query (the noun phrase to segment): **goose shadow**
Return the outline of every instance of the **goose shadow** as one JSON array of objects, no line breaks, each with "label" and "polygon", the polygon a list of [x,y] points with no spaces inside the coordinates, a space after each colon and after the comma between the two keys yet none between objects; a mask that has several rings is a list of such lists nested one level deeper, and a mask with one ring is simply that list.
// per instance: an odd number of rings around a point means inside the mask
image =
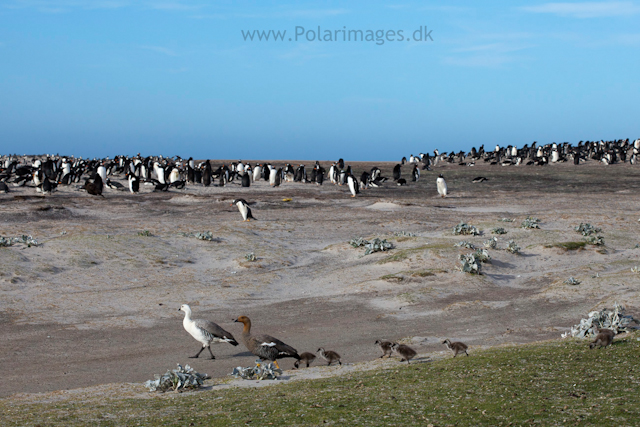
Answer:
[{"label": "goose shadow", "polygon": [[513,268],[516,267],[512,264],[505,262],[493,259],[491,261],[491,265],[496,267],[503,268]]},{"label": "goose shadow", "polygon": [[233,357],[247,357],[252,356],[256,357],[249,351],[243,351],[245,352],[240,352],[233,355]]}]

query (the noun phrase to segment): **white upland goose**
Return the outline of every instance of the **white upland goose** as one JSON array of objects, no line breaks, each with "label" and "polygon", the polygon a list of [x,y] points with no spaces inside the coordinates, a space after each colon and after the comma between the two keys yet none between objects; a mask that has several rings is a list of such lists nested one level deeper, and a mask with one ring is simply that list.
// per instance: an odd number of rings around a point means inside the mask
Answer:
[{"label": "white upland goose", "polygon": [[221,328],[220,326],[213,322],[205,320],[193,320],[191,317],[191,310],[188,304],[183,304],[179,310],[184,312],[185,316],[183,320],[183,325],[185,329],[193,338],[202,343],[202,347],[198,353],[194,356],[190,356],[190,358],[198,358],[201,352],[207,347],[211,355],[211,359],[216,359],[210,348],[211,343],[217,343],[226,342],[234,346],[238,346],[238,342],[235,339],[232,334]]}]

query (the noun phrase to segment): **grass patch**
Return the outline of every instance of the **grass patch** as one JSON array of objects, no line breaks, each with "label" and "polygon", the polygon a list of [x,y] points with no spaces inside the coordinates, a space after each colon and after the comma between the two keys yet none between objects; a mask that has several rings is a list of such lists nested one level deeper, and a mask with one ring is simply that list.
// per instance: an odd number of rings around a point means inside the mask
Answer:
[{"label": "grass patch", "polygon": [[584,241],[571,241],[569,242],[562,242],[545,245],[545,248],[559,248],[565,251],[579,250],[584,248],[586,246],[586,242]]},{"label": "grass patch", "polygon": [[206,426],[280,425],[294,426],[309,425],[425,426],[430,423],[437,426],[516,425],[581,425],[606,426],[635,425],[640,417],[640,396],[637,391],[640,368],[636,363],[640,345],[636,335],[626,339],[616,339],[610,349],[590,350],[586,340],[559,340],[536,344],[480,350],[471,348],[470,357],[449,358],[428,363],[400,364],[394,369],[352,373],[341,377],[304,381],[254,389],[233,389],[160,395],[150,398],[107,398],[99,396],[92,400],[51,402],[30,404],[9,399],[0,399],[0,411],[4,426],[65,425],[119,426],[124,425],[167,426],[183,425]]},{"label": "grass patch", "polygon": [[391,262],[399,262],[408,259],[411,255],[431,249],[433,249],[436,247],[433,245],[424,245],[419,247],[413,248],[401,249],[403,250],[396,249],[395,253],[382,259],[377,262],[377,264],[385,264]]}]

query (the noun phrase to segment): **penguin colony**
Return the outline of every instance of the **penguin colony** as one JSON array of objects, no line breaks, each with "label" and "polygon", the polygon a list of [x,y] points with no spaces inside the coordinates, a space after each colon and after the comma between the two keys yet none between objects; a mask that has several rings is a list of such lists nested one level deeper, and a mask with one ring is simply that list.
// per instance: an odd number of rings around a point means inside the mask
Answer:
[{"label": "penguin colony", "polygon": [[[153,191],[165,192],[174,189],[184,189],[187,185],[218,186],[237,185],[245,189],[260,180],[268,182],[270,186],[277,187],[284,183],[312,183],[320,187],[327,177],[332,184],[346,187],[353,198],[363,190],[380,187],[389,179],[381,175],[380,169],[376,167],[361,173],[358,179],[350,166],[341,159],[325,167],[316,161],[313,166],[285,164],[276,166],[268,162],[252,164],[242,161],[213,165],[211,160],[196,161],[192,158],[153,156],[144,157],[139,154],[135,156],[118,156],[101,159],[84,159],[80,157],[54,155],[42,156],[0,155],[0,193],[10,192],[11,186],[33,187],[36,192],[50,195],[60,186],[73,186],[80,191],[85,191],[90,195],[104,197],[104,191],[128,191],[133,194],[139,193],[141,185],[149,187]],[[567,142],[538,145],[535,141],[520,148],[510,145],[506,147],[496,146],[494,150],[486,151],[483,145],[478,148],[474,147],[468,152],[440,152],[436,148],[432,155],[423,153],[416,156],[412,154],[394,166],[392,180],[398,187],[420,180],[422,170],[429,171],[440,163],[457,164],[461,166],[473,166],[478,162],[504,166],[543,166],[551,163],[572,162],[575,166],[592,160],[608,165],[627,162],[634,165],[640,152],[640,140],[621,139],[609,141],[580,141],[576,146]],[[447,187],[443,177],[439,176],[436,187],[440,197],[447,197]],[[402,178],[402,167],[405,163],[410,169],[410,177]],[[111,178],[122,177],[129,185],[123,185]],[[478,183],[488,180],[482,176],[472,181]]]}]

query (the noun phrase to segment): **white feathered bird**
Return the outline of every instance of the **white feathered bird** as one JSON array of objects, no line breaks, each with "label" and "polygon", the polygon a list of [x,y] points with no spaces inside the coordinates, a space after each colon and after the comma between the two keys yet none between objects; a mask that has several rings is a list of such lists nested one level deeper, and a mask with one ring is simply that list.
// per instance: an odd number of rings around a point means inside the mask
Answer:
[{"label": "white feathered bird", "polygon": [[442,174],[440,174],[436,182],[437,186],[437,190],[439,194],[443,198],[447,196],[447,185]]},{"label": "white feathered bird", "polygon": [[194,356],[190,356],[190,358],[198,358],[201,352],[206,348],[208,349],[211,355],[211,359],[216,359],[209,346],[213,343],[220,343],[225,342],[237,347],[238,343],[232,335],[215,323],[205,320],[193,320],[191,317],[191,310],[188,304],[183,304],[178,311],[184,311],[185,315],[183,321],[183,325],[185,329],[193,338],[202,343],[202,347],[198,353]]}]

